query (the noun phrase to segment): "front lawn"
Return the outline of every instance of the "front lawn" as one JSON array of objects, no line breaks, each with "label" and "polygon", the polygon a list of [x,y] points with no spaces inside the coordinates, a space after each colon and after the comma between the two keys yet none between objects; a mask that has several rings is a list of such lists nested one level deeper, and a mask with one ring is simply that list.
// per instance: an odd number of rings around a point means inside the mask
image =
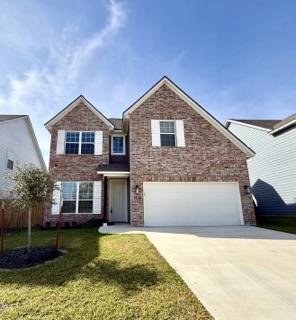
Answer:
[{"label": "front lawn", "polygon": [[[213,319],[180,278],[158,253],[144,235],[99,235],[96,229],[62,230],[62,248],[68,250],[68,255],[41,266],[19,271],[0,271],[0,320],[11,319],[102,319]],[[55,231],[33,231],[33,245],[46,245],[54,243]],[[26,244],[26,232],[6,237],[6,248],[13,248]]]},{"label": "front lawn", "polygon": [[296,234],[296,217],[272,217],[268,216],[270,217],[259,217],[257,222],[257,226],[264,228],[272,229],[275,230],[289,233]]}]

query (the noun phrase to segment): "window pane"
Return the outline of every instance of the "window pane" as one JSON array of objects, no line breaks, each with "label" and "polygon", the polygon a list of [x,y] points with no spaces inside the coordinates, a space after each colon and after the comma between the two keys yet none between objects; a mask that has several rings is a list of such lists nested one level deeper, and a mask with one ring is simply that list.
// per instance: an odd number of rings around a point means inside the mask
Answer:
[{"label": "window pane", "polygon": [[119,136],[114,136],[116,137],[112,137],[113,141],[113,148],[112,153],[123,153],[124,151],[123,142],[123,138],[125,137]]},{"label": "window pane", "polygon": [[79,132],[66,132],[66,142],[79,142]]},{"label": "window pane", "polygon": [[81,213],[92,213],[93,211],[93,201],[79,201],[78,212]]},{"label": "window pane", "polygon": [[161,139],[161,146],[175,146],[175,135],[173,134],[162,134],[160,135]]},{"label": "window pane", "polygon": [[63,205],[62,210],[63,213],[75,213],[76,211],[76,201],[63,201]]},{"label": "window pane", "polygon": [[81,148],[81,154],[94,154],[94,144],[82,143]]},{"label": "window pane", "polygon": [[79,144],[77,143],[66,143],[66,147],[65,152],[67,154],[78,154],[79,150]]},{"label": "window pane", "polygon": [[160,133],[175,133],[175,126],[174,121],[160,121]]},{"label": "window pane", "polygon": [[85,183],[80,183],[79,188],[79,197],[80,201],[82,199],[92,200],[93,198],[93,183],[83,182]]},{"label": "window pane", "polygon": [[77,184],[76,182],[63,182],[62,185],[62,189],[61,187],[62,196],[64,200],[76,200],[76,196]]},{"label": "window pane", "polygon": [[14,162],[12,160],[8,159],[7,162],[7,168],[11,170],[13,170]]},{"label": "window pane", "polygon": [[82,142],[89,142],[94,143],[94,132],[82,132]]}]

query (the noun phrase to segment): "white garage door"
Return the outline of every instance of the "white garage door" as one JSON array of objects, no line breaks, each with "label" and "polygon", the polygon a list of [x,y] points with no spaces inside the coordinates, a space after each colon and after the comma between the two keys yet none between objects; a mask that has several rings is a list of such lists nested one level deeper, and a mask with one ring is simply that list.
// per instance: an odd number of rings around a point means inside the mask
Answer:
[{"label": "white garage door", "polygon": [[144,226],[200,226],[239,225],[243,224],[241,203],[238,183],[202,182],[144,182]]}]

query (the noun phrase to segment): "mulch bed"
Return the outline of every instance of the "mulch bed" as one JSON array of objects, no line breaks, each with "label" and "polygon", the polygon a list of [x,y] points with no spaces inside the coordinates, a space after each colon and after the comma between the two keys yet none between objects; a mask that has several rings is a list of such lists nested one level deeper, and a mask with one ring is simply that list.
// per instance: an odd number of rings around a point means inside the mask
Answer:
[{"label": "mulch bed", "polygon": [[64,254],[62,252],[51,247],[44,247],[38,246],[40,247],[32,247],[30,253],[28,253],[27,248],[20,248],[13,250],[5,252],[0,258],[0,269],[17,269],[31,267],[54,259]]}]

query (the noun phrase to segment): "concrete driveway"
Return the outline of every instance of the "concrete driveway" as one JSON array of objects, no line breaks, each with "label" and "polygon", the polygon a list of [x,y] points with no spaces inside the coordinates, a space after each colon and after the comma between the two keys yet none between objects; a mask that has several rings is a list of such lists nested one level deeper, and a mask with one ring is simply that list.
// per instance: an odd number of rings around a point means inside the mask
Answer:
[{"label": "concrete driveway", "polygon": [[160,253],[179,274],[211,314],[218,320],[246,319],[255,320],[265,319],[272,320],[296,319],[296,236],[289,234],[253,227],[189,227],[167,228],[133,228],[129,226],[118,226],[101,227],[100,232],[105,233],[135,233],[144,232]]}]

